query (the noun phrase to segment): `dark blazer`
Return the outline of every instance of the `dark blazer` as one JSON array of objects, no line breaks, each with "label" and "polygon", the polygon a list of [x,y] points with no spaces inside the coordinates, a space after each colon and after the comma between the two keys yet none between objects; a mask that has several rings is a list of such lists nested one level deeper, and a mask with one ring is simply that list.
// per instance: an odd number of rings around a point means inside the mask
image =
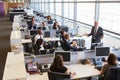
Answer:
[{"label": "dark blazer", "polygon": [[65,40],[64,43],[65,51],[70,51],[68,50],[77,51],[77,47],[73,47],[71,46],[71,42]]},{"label": "dark blazer", "polygon": [[101,38],[104,34],[103,35],[103,30],[100,26],[98,29],[95,35],[94,32],[95,27],[92,27],[91,32],[88,36],[91,36],[92,34],[92,43],[96,43],[101,42]]}]

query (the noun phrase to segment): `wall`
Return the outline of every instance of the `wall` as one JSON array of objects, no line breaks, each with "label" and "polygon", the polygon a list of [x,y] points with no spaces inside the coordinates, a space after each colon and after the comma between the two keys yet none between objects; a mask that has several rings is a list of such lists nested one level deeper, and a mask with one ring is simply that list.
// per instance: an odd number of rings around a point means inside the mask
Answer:
[{"label": "wall", "polygon": [[0,2],[0,16],[4,16],[5,15],[4,6],[3,2]]}]

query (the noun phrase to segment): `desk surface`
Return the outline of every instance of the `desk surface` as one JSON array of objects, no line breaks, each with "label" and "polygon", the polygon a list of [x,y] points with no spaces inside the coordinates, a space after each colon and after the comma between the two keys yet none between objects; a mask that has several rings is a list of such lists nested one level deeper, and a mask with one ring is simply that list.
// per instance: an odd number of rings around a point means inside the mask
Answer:
[{"label": "desk surface", "polygon": [[[76,74],[76,76],[71,79],[74,79],[83,78],[92,76],[96,76],[100,74],[100,72],[96,69],[93,67],[95,66],[89,65],[75,64],[76,65],[71,65],[67,66],[70,72],[75,72]],[[29,75],[28,79],[33,80],[33,79],[36,80],[48,80],[48,78],[47,73],[43,73],[43,75],[36,74],[34,75]]]},{"label": "desk surface", "polygon": [[71,79],[75,79],[82,78],[93,76],[99,75],[101,73],[96,69],[94,68],[96,67],[88,64],[86,65],[78,64],[74,64],[76,65],[69,65],[68,68],[70,72],[75,72],[76,74],[76,76]]},{"label": "desk surface", "polygon": [[14,54],[13,52],[9,52],[7,56],[5,68],[3,78],[3,80],[12,80],[19,79],[26,80],[26,72],[24,60],[24,55],[22,53],[18,54]]}]

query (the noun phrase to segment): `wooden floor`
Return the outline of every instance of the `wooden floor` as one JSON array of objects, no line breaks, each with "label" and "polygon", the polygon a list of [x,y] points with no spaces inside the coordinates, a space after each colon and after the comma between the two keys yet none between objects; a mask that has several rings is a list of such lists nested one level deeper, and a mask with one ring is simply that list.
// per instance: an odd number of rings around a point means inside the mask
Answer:
[{"label": "wooden floor", "polygon": [[9,20],[8,16],[4,17],[0,17],[0,80],[2,80],[4,69],[6,59],[8,51],[9,53],[10,51],[10,36],[12,25],[11,27],[12,24]]}]

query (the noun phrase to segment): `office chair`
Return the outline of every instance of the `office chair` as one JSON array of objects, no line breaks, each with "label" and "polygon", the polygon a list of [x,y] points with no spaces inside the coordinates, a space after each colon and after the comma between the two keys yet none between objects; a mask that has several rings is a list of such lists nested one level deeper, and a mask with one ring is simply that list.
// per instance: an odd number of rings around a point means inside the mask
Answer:
[{"label": "office chair", "polygon": [[71,80],[70,77],[70,75],[63,73],[54,72],[48,71],[48,76],[49,80]]},{"label": "office chair", "polygon": [[64,41],[60,41],[60,42],[62,49],[66,51],[65,42]]},{"label": "office chair", "polygon": [[112,69],[111,67],[107,77],[107,80],[120,80],[120,67],[112,67]]},{"label": "office chair", "polygon": [[113,67],[109,68],[105,73],[104,76],[99,76],[99,80],[120,80],[120,67]]}]

